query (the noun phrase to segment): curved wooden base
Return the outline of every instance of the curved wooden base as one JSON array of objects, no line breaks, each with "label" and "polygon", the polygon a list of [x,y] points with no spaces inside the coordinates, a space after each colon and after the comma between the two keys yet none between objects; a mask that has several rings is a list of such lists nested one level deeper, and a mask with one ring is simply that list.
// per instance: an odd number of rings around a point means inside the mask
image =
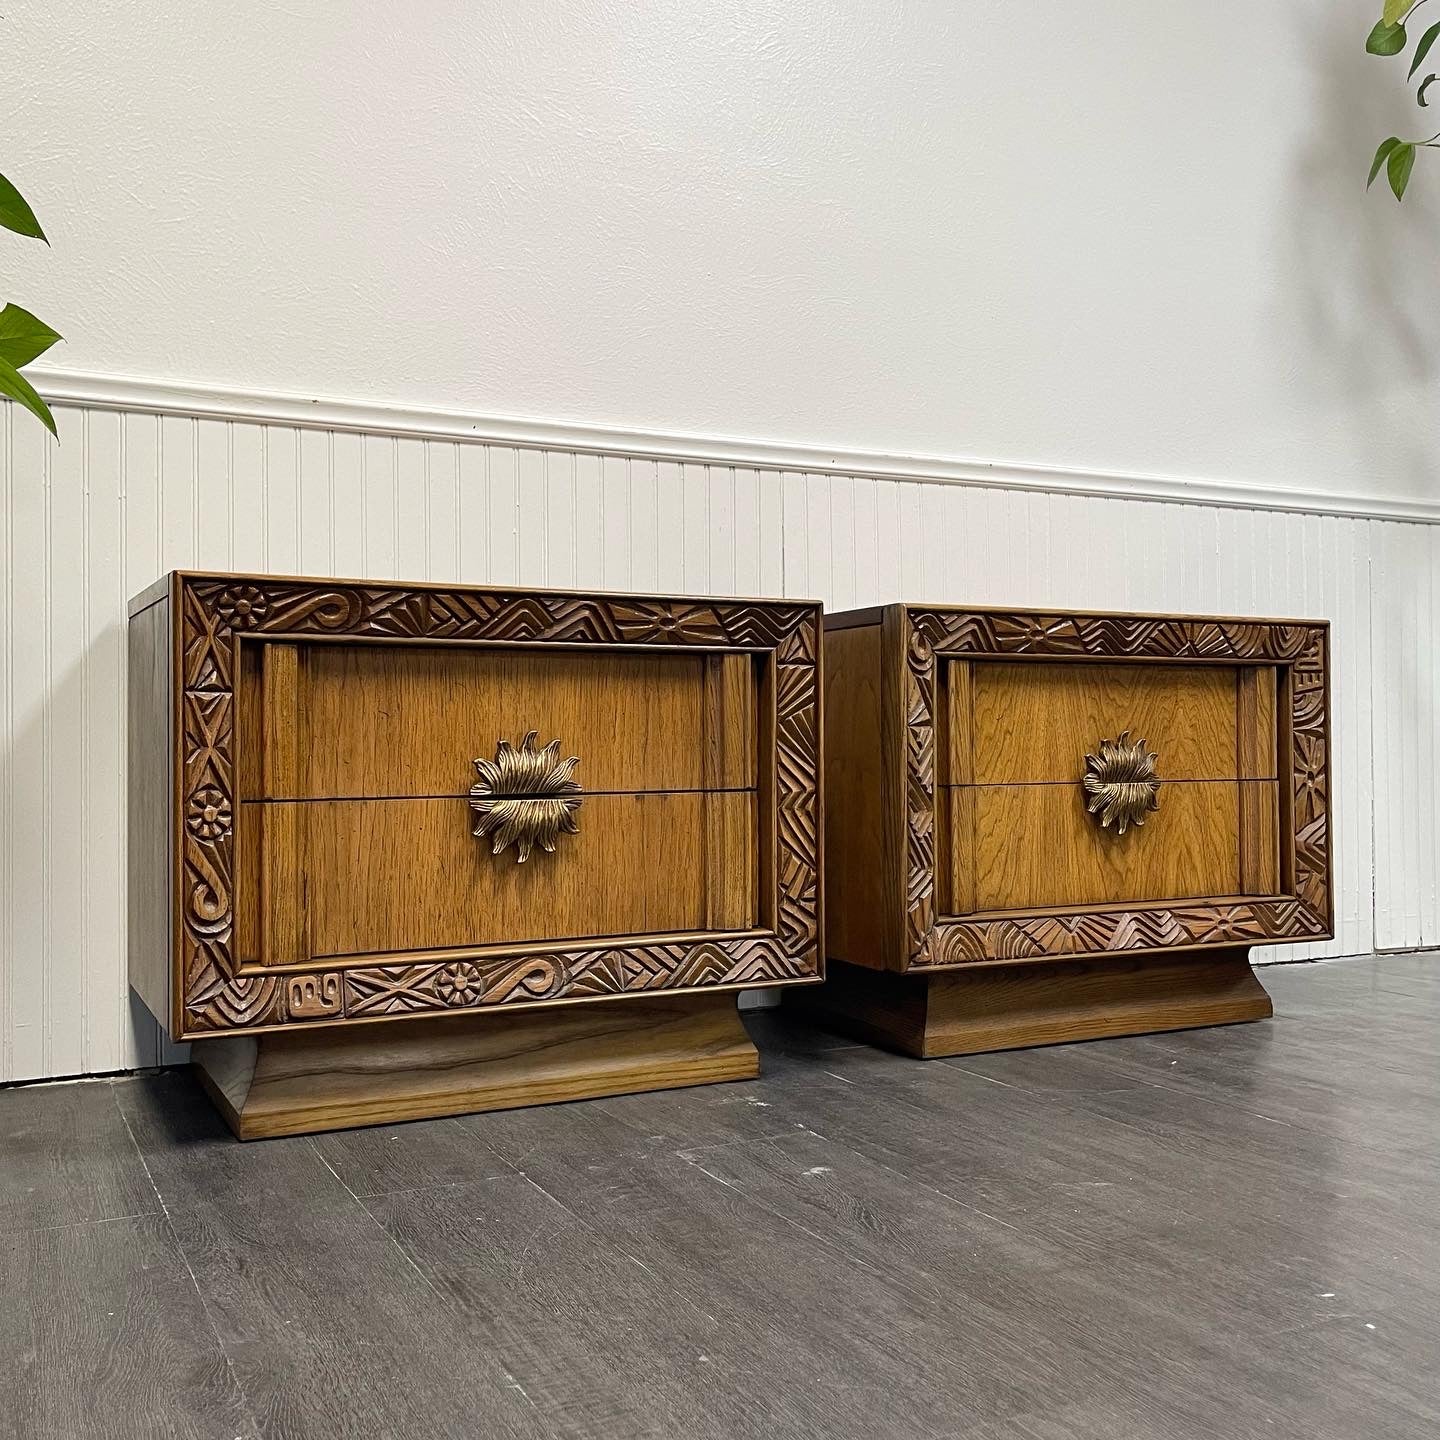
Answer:
[{"label": "curved wooden base", "polygon": [[191,1048],[198,1076],[237,1136],[247,1140],[751,1078],[759,1074],[758,1053],[740,1022],[733,993],[563,1007],[198,1041]]},{"label": "curved wooden base", "polygon": [[1273,1004],[1248,963],[1248,947],[1227,947],[1181,955],[1086,957],[1068,961],[975,966],[921,976],[906,976],[830,961],[824,986],[792,990],[786,1001],[816,1022],[921,1059],[1249,1021],[1271,1017]]}]

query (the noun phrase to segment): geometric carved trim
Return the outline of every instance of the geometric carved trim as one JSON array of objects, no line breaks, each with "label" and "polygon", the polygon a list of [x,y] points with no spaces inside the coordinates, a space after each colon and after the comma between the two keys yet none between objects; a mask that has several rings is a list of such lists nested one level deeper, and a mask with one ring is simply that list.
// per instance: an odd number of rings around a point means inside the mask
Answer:
[{"label": "geometric carved trim", "polygon": [[[982,961],[1327,938],[1333,929],[1328,801],[1328,631],[1325,625],[1197,618],[911,609],[905,610],[904,712],[905,716],[907,969],[937,968]],[[1035,657],[1225,661],[1274,664],[1289,669],[1294,886],[1291,895],[1219,904],[1183,903],[1121,911],[1076,910],[1029,917],[936,920],[934,842],[936,656],[972,658]]]},{"label": "geometric carved trim", "polygon": [[[179,575],[177,719],[182,751],[176,854],[184,1037],[321,1020],[562,1000],[706,986],[761,985],[819,974],[818,609],[811,605],[761,601],[697,600],[366,584],[183,574]],[[557,948],[506,959],[333,969],[322,964],[274,975],[240,970],[234,955],[235,678],[241,634],[586,646],[653,646],[770,652],[774,667],[777,716],[775,934],[608,948]]]},{"label": "geometric carved trim", "polygon": [[751,937],[736,941],[709,939],[695,942],[614,947],[581,951],[556,951],[491,961],[459,961],[374,967],[344,972],[347,1016],[358,1017],[443,1009],[454,1010],[548,1000],[639,993],[666,989],[765,983],[771,980],[801,978],[814,972],[773,937]]}]

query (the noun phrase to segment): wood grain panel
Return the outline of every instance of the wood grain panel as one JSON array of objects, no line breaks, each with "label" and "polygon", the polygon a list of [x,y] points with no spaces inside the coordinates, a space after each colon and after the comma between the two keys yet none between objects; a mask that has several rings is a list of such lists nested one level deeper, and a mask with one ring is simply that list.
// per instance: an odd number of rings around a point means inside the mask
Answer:
[{"label": "wood grain panel", "polygon": [[1245,779],[1273,779],[1277,777],[1277,695],[1278,673],[1274,666],[1248,666],[1237,669],[1237,737],[1238,775]]},{"label": "wood grain panel", "polygon": [[723,811],[726,831],[755,833],[754,792],[590,795],[579,812],[580,833],[561,837],[554,855],[536,851],[522,866],[509,851],[497,857],[470,833],[471,811],[458,799],[245,803],[243,821],[259,810],[288,809],[298,817],[299,856],[289,894],[274,890],[272,903],[290,906],[297,890],[303,897],[305,955],[323,957],[705,929],[708,905],[715,902],[742,930],[753,925],[754,890],[734,882],[713,890],[708,880],[709,833]]},{"label": "wood grain panel", "polygon": [[[1164,787],[1159,811],[1147,816],[1144,825],[1120,837],[1102,828],[1086,810],[1080,785],[974,786],[974,908],[981,911],[1239,894],[1239,797],[1235,782],[1188,782]],[[963,893],[956,876],[953,893]]]},{"label": "wood grain panel", "polygon": [[[540,745],[559,738],[563,754],[581,757],[577,777],[588,791],[685,790],[719,786],[742,788],[755,784],[753,682],[749,656],[737,656],[742,663],[712,670],[704,655],[583,653],[549,647],[533,650],[387,645],[314,645],[301,647],[298,727],[308,736],[294,788],[260,788],[245,799],[463,795],[474,780],[473,758],[492,758],[499,738],[518,744],[528,730],[536,728]],[[274,703],[268,688],[261,703]]]},{"label": "wood grain panel", "polygon": [[[254,812],[259,849],[260,917],[260,962],[267,965],[294,964],[307,958],[304,890],[293,881],[300,872],[302,839],[300,810],[295,805],[257,806]],[[304,700],[307,653],[297,645],[268,643],[261,646],[261,693],[264,701],[259,717],[261,743],[257,758],[261,768],[262,794],[289,795],[304,793],[304,776],[312,754]]]},{"label": "wood grain panel", "polygon": [[975,714],[975,662],[953,661],[945,665],[941,701],[947,714],[940,727],[941,743],[939,749],[945,766],[938,778],[940,784],[967,786],[977,783],[975,755],[976,737]]},{"label": "wood grain panel", "polygon": [[898,906],[898,893],[885,884],[889,869],[884,858],[885,794],[886,769],[882,752],[881,694],[882,626],[877,624],[824,631],[825,819],[826,954],[860,964],[884,966],[887,962],[887,907]]},{"label": "wood grain panel", "polygon": [[976,910],[976,788],[968,785],[936,788],[936,810],[937,882],[944,886],[936,900],[942,913],[957,915],[969,914]]},{"label": "wood grain panel", "polygon": [[1279,891],[1279,865],[1280,835],[1278,782],[1252,780],[1239,783],[1239,844],[1240,892],[1246,894],[1273,894]]},{"label": "wood grain panel", "polygon": [[705,928],[717,930],[747,929],[758,925],[758,858],[759,838],[756,804],[735,804],[737,795],[753,795],[753,792],[713,791],[704,794],[705,851],[704,856]]},{"label": "wood grain panel", "polygon": [[[1072,781],[1084,774],[1084,756],[1102,741],[1128,729],[1133,738],[1145,738],[1159,757],[1160,777],[1175,780],[1235,778],[1236,774],[1236,667],[1207,666],[1017,662],[976,662],[973,666],[973,730],[974,782],[980,785]],[[966,712],[951,705],[951,726],[964,728]],[[952,754],[964,743],[952,737]]]},{"label": "wood grain panel", "polygon": [[759,659],[749,654],[732,652],[705,656],[704,664],[702,785],[707,789],[749,788],[756,783],[757,701]]}]

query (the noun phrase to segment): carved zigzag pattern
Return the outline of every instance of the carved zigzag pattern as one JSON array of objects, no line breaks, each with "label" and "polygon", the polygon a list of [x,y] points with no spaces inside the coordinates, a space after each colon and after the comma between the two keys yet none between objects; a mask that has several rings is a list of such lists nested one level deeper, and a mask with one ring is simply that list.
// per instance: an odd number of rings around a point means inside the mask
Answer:
[{"label": "carved zigzag pattern", "polygon": [[558,951],[514,960],[460,961],[372,967],[338,972],[344,991],[344,1014],[353,1017],[478,1008],[557,999],[566,996],[620,994],[727,984],[761,984],[804,976],[814,972],[773,938],[754,937],[738,942],[705,941],[595,950]]},{"label": "carved zigzag pattern", "polygon": [[933,928],[922,944],[918,968],[960,964],[990,959],[1011,959],[1159,949],[1190,946],[1257,943],[1280,938],[1302,939],[1324,933],[1326,926],[1310,907],[1290,898],[1214,906],[1197,906],[941,924]]},{"label": "carved zigzag pattern", "polygon": [[953,654],[1189,658],[1290,662],[1311,646],[1320,628],[1304,625],[1178,617],[1085,616],[1034,612],[977,612],[916,610],[909,612],[913,632],[931,649]]},{"label": "carved zigzag pattern", "polygon": [[780,934],[793,953],[813,957],[818,966],[818,813],[819,809],[817,752],[818,702],[812,666],[783,663],[777,667],[776,698],[779,741],[777,748],[777,817],[779,841]]}]

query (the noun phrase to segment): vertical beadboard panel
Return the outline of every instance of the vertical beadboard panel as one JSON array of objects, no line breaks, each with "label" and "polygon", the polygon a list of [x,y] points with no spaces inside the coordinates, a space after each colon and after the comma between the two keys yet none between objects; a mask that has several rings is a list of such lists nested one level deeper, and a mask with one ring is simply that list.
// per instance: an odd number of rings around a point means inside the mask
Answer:
[{"label": "vertical beadboard panel", "polygon": [[629,462],[625,458],[606,456],[601,460],[602,529],[599,539],[601,551],[601,584],[603,588],[619,590],[630,588],[630,535],[631,513]]},{"label": "vertical beadboard panel", "polygon": [[265,479],[265,493],[261,516],[265,531],[266,569],[272,573],[288,574],[299,573],[301,534],[300,514],[301,432],[278,427],[264,427],[259,430],[263,447],[263,472]]},{"label": "vertical beadboard panel", "polygon": [[895,599],[1319,616],[1333,621],[1336,941],[1267,952],[1267,957],[1336,955],[1440,943],[1440,774],[1434,636],[1440,628],[1440,527],[644,459],[65,408],[60,448],[11,406],[0,406],[0,555],[5,562],[0,629],[0,717],[5,759],[0,814],[0,1080],[112,1070],[174,1056],[126,993],[124,974],[124,601],[173,566],[705,593],[814,596],[836,609]]},{"label": "vertical beadboard panel", "polygon": [[427,442],[403,438],[395,442],[396,508],[395,563],[397,576],[431,575],[429,539],[430,511],[432,492],[427,466],[431,446]]},{"label": "vertical beadboard panel", "polygon": [[84,1013],[77,1060],[83,1070],[94,1052],[114,1048],[122,1039],[121,1021],[125,992],[109,978],[124,971],[124,930],[116,921],[123,914],[125,873],[121,866],[125,829],[125,738],[124,683],[125,635],[119,607],[124,603],[124,528],[122,478],[122,416],[98,411],[85,414],[84,544],[85,633],[79,663],[83,677],[82,764],[83,822],[81,867]]},{"label": "vertical beadboard panel", "polygon": [[[49,511],[52,451],[48,437],[38,427],[16,422],[12,415],[10,457],[13,468],[10,522],[10,601],[5,622],[11,651],[10,665],[12,730],[7,772],[10,800],[9,846],[11,866],[12,950],[7,962],[9,1074],[19,1077],[49,1073],[46,1049],[46,991],[52,905],[47,889],[49,826],[47,789],[54,744],[48,721],[51,671],[51,579],[49,563]],[[57,422],[70,426],[70,416],[57,411]]]},{"label": "vertical beadboard panel", "polygon": [[268,521],[270,500],[270,478],[266,461],[268,450],[265,426],[233,423],[228,426],[228,443],[226,480],[231,509],[229,567],[240,571],[275,570],[269,555]]},{"label": "vertical beadboard panel", "polygon": [[424,548],[424,573],[439,581],[459,581],[461,572],[461,490],[460,447],[452,441],[434,441],[425,443],[423,459],[426,505],[422,529]]},{"label": "vertical beadboard panel", "polygon": [[12,428],[15,406],[0,406],[0,559],[4,568],[0,578],[0,601],[5,619],[0,628],[0,750],[0,1077],[13,1073],[14,991],[18,969],[17,922],[13,867],[18,814],[16,799],[16,769],[15,686],[13,658],[16,600],[12,513],[16,505],[15,465],[12,450]]},{"label": "vertical beadboard panel", "polygon": [[[45,860],[46,946],[41,984],[43,999],[42,1057],[48,1072],[70,1074],[83,1067],[84,1014],[87,998],[83,885],[86,770],[84,716],[86,705],[85,627],[86,591],[87,420],[85,411],[69,410],[64,415],[63,443],[51,449],[47,529],[47,689],[41,700],[41,719],[46,729],[45,809],[43,827]],[[53,1023],[60,1012],[66,1012],[66,1024]]]},{"label": "vertical beadboard panel", "polygon": [[603,587],[604,559],[603,543],[604,527],[604,493],[601,458],[594,455],[575,455],[574,463],[573,530],[574,575],[573,582],[579,588],[594,589]]},{"label": "vertical beadboard panel", "polygon": [[1429,526],[1370,522],[1372,583],[1370,598],[1375,677],[1374,743],[1372,781],[1376,845],[1375,898],[1375,935],[1377,947],[1390,948],[1440,944],[1440,903],[1437,899],[1437,806],[1440,802],[1440,779],[1436,764],[1437,736],[1436,634],[1440,632],[1440,597],[1436,571],[1440,566],[1440,532]]}]

